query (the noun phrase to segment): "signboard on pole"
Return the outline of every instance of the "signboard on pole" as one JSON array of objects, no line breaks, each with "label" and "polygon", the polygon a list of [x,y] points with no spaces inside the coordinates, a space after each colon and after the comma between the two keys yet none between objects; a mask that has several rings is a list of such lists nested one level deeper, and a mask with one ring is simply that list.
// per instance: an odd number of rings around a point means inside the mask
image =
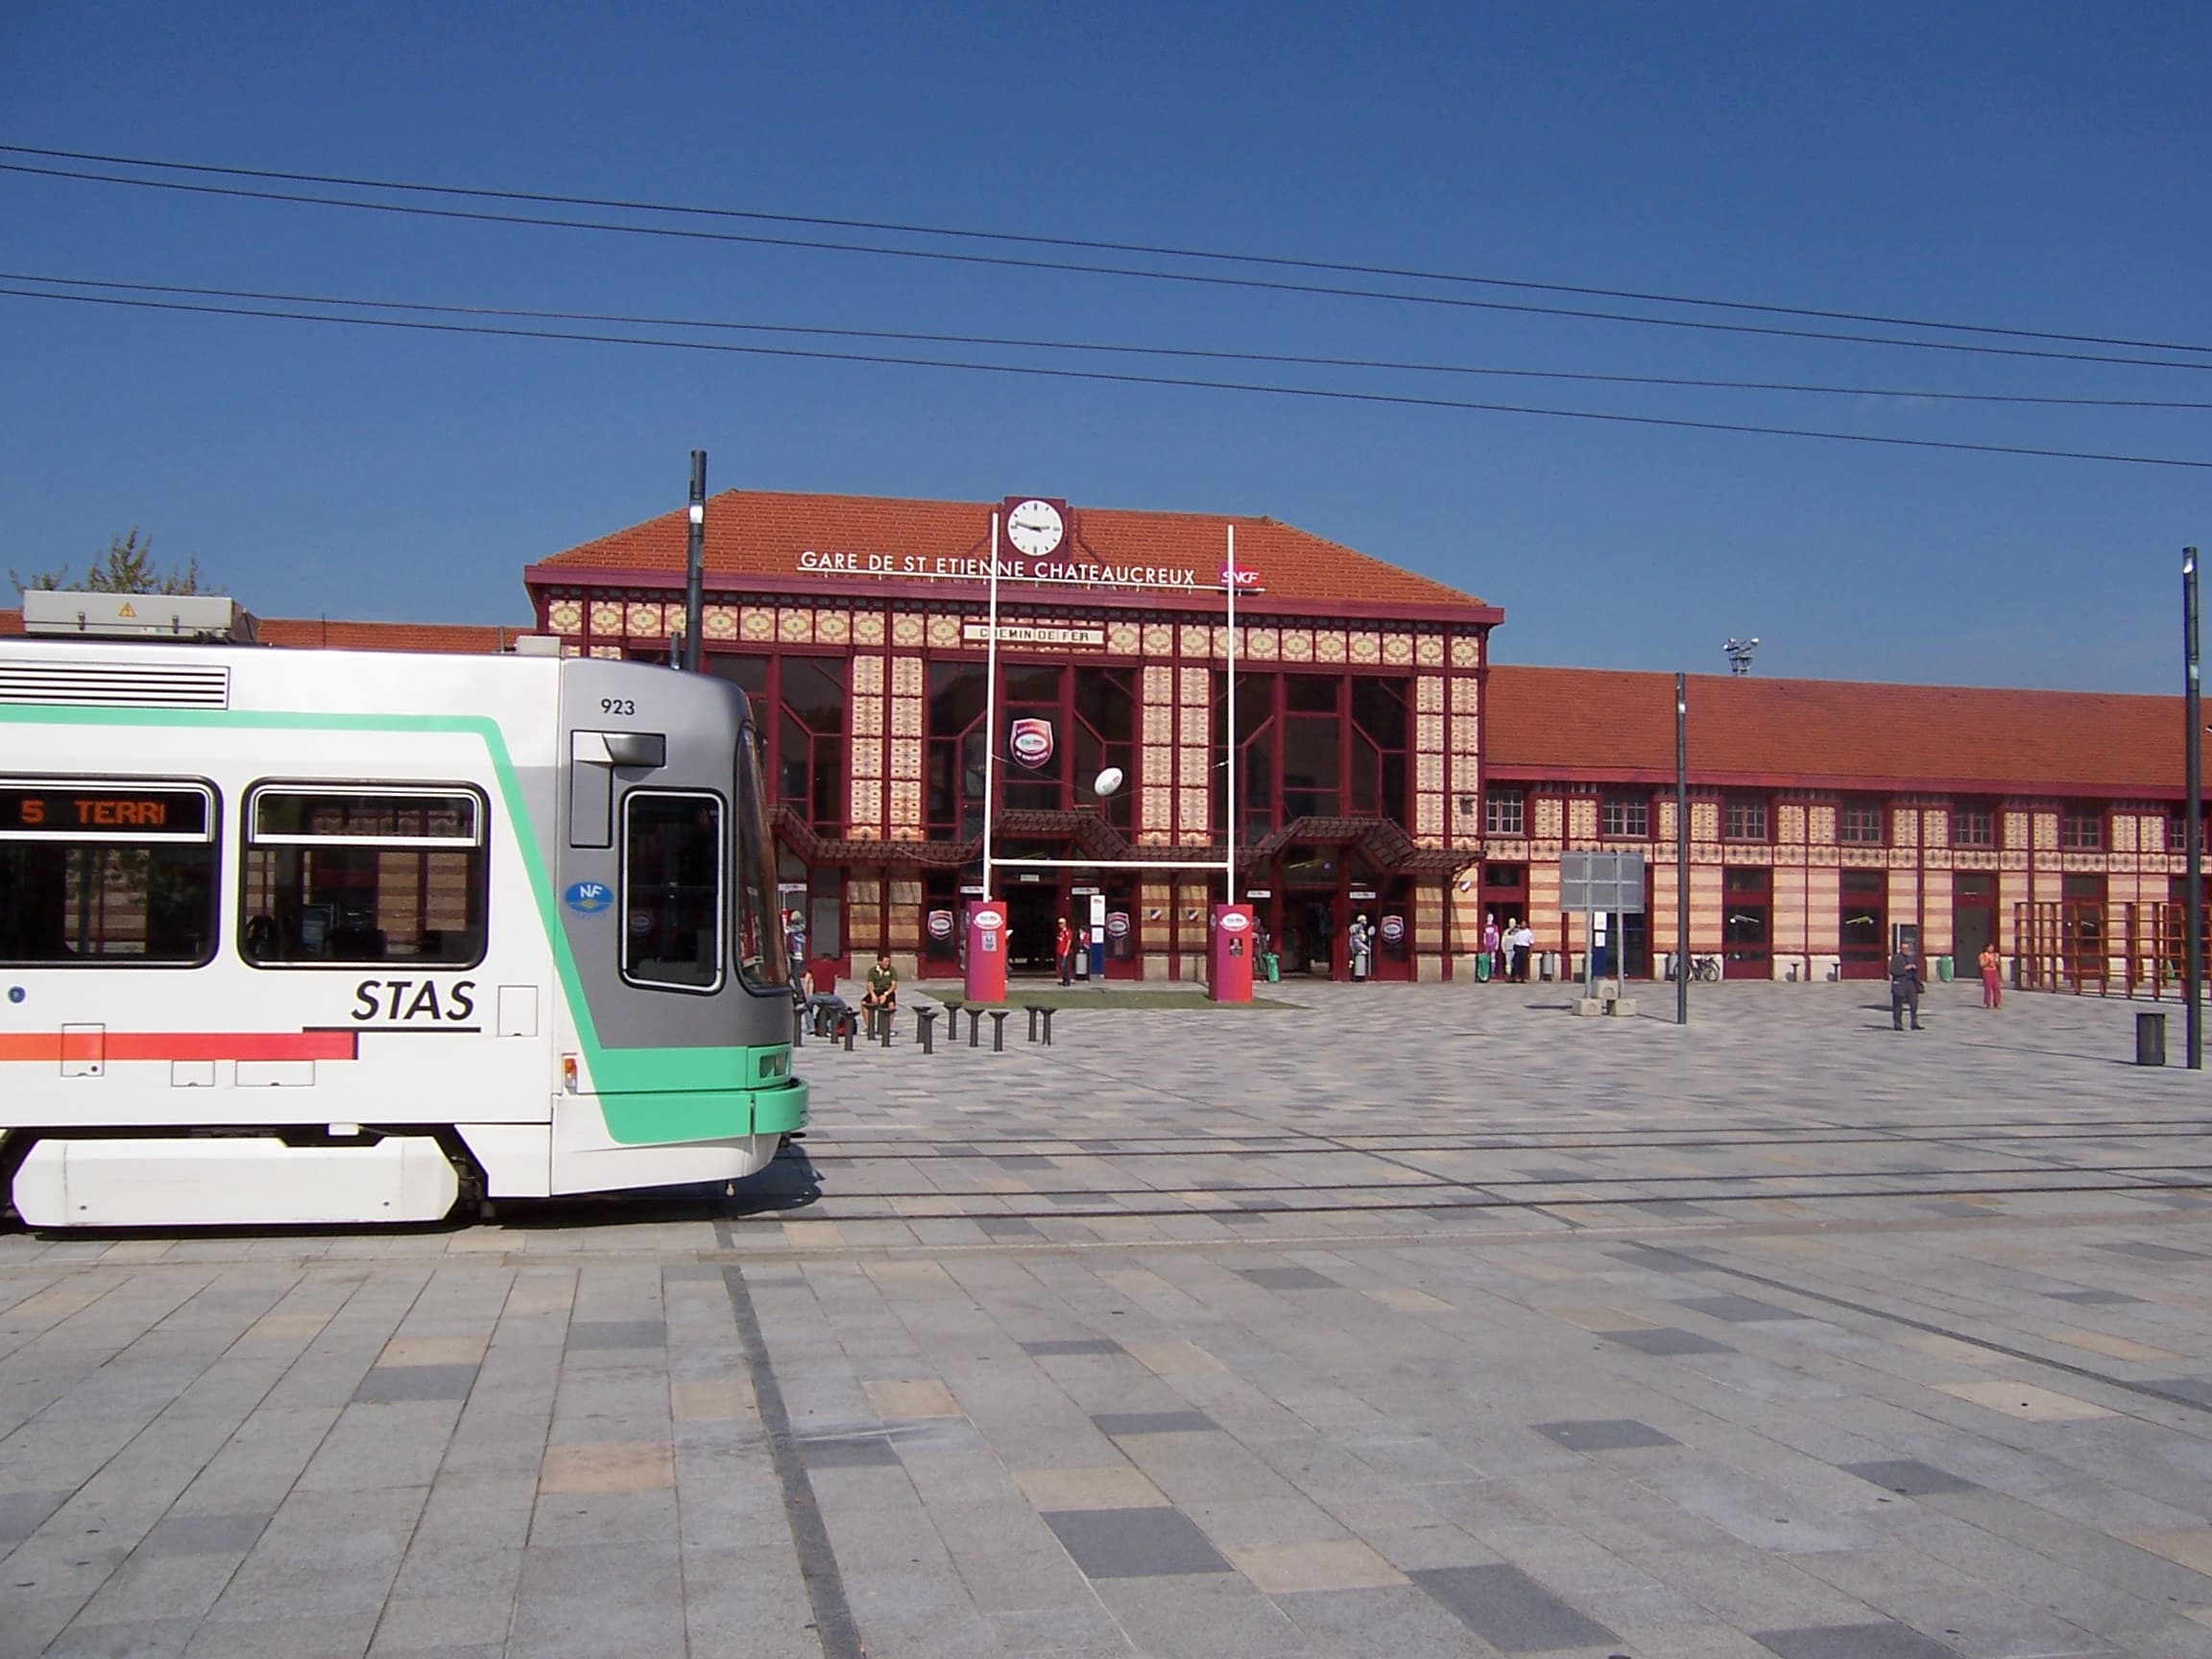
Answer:
[{"label": "signboard on pole", "polygon": [[1564,852],[1560,855],[1560,910],[1570,913],[1593,911],[1615,914],[1642,914],[1645,909],[1645,858],[1640,853]]}]

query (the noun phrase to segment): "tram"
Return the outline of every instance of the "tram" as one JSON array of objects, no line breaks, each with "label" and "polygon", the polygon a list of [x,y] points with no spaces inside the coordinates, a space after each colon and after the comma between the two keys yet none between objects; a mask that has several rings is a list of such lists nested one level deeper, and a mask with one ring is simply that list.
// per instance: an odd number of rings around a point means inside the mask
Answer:
[{"label": "tram", "polygon": [[[493,1201],[733,1179],[758,1171],[807,1117],[808,1088],[791,1073],[792,996],[750,709],[734,685],[649,665],[530,654],[463,657],[276,649],[247,644],[252,620],[226,600],[26,594],[27,637],[0,640],[0,1193],[36,1228],[424,1222]],[[152,613],[170,637],[125,639]]]}]

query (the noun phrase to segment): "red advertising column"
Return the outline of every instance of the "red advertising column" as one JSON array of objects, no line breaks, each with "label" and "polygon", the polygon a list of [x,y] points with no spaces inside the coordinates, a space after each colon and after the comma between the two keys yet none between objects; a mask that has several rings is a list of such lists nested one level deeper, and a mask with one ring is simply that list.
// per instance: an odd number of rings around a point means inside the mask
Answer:
[{"label": "red advertising column", "polygon": [[1249,904],[1216,904],[1212,907],[1209,934],[1210,952],[1209,998],[1214,1001],[1250,1002],[1254,961],[1254,911]]},{"label": "red advertising column", "polygon": [[968,1002],[1002,1003],[1006,995],[1006,908],[1001,902],[978,900],[969,904],[967,914],[967,954],[965,977],[965,998]]}]

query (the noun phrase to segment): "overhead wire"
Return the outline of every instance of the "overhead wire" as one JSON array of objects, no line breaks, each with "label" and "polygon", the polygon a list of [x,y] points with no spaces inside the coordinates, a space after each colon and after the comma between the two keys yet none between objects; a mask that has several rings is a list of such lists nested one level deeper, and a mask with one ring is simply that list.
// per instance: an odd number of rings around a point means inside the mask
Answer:
[{"label": "overhead wire", "polygon": [[2032,406],[2200,411],[2212,410],[2212,401],[1944,391],[1929,389],[1636,374],[1149,345],[1116,342],[882,329],[424,301],[69,276],[43,273],[0,271],[0,281],[33,282],[61,287],[455,316],[946,345],[1480,377],[1521,378],[1576,383]]},{"label": "overhead wire", "polygon": [[414,318],[360,317],[81,293],[62,293],[0,285],[0,295],[63,303],[315,323],[344,326],[606,345],[773,358],[956,371],[1082,382],[1220,391],[1363,404],[1502,414],[1647,427],[1793,438],[1858,445],[2212,471],[2211,460],[1899,436],[1434,397],[1339,388],[1323,388],[1036,365],[997,364],[965,360],[501,326]]},{"label": "overhead wire", "polygon": [[1153,256],[1558,294],[2003,337],[2212,354],[2212,346],[1854,311],[1366,263],[1131,242],[582,195],[444,184],[110,155],[0,143],[0,153],[107,165],[384,191],[725,219]]},{"label": "overhead wire", "polygon": [[1661,328],[2011,358],[2200,371],[2208,365],[2181,360],[1819,330],[1620,312],[1194,272],[867,244],[663,225],[644,225],[424,205],[159,179],[143,179],[0,160],[0,172],[221,198],[321,206],[408,217],[854,254],[976,267],[1113,276],[1205,287],[1591,321]]}]

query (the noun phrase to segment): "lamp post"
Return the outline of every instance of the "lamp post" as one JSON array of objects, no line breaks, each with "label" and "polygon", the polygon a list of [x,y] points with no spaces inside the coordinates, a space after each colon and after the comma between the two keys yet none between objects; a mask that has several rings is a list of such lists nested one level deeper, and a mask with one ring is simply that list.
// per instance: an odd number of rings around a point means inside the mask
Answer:
[{"label": "lamp post", "polygon": [[1686,675],[1678,671],[1675,677],[1677,890],[1676,1016],[1678,1025],[1688,1023],[1688,985],[1691,960],[1689,941],[1690,899],[1689,820],[1687,784],[1686,712]]},{"label": "lamp post", "polygon": [[685,623],[683,649],[683,665],[685,672],[699,673],[703,662],[703,539],[705,499],[706,451],[693,450],[691,456],[687,531],[685,604]]},{"label": "lamp post", "polygon": [[2200,752],[2201,748],[2200,637],[2196,547],[2183,550],[2184,643],[2185,653],[2186,924],[2186,1068],[2202,1069],[2202,976],[2203,973]]}]

